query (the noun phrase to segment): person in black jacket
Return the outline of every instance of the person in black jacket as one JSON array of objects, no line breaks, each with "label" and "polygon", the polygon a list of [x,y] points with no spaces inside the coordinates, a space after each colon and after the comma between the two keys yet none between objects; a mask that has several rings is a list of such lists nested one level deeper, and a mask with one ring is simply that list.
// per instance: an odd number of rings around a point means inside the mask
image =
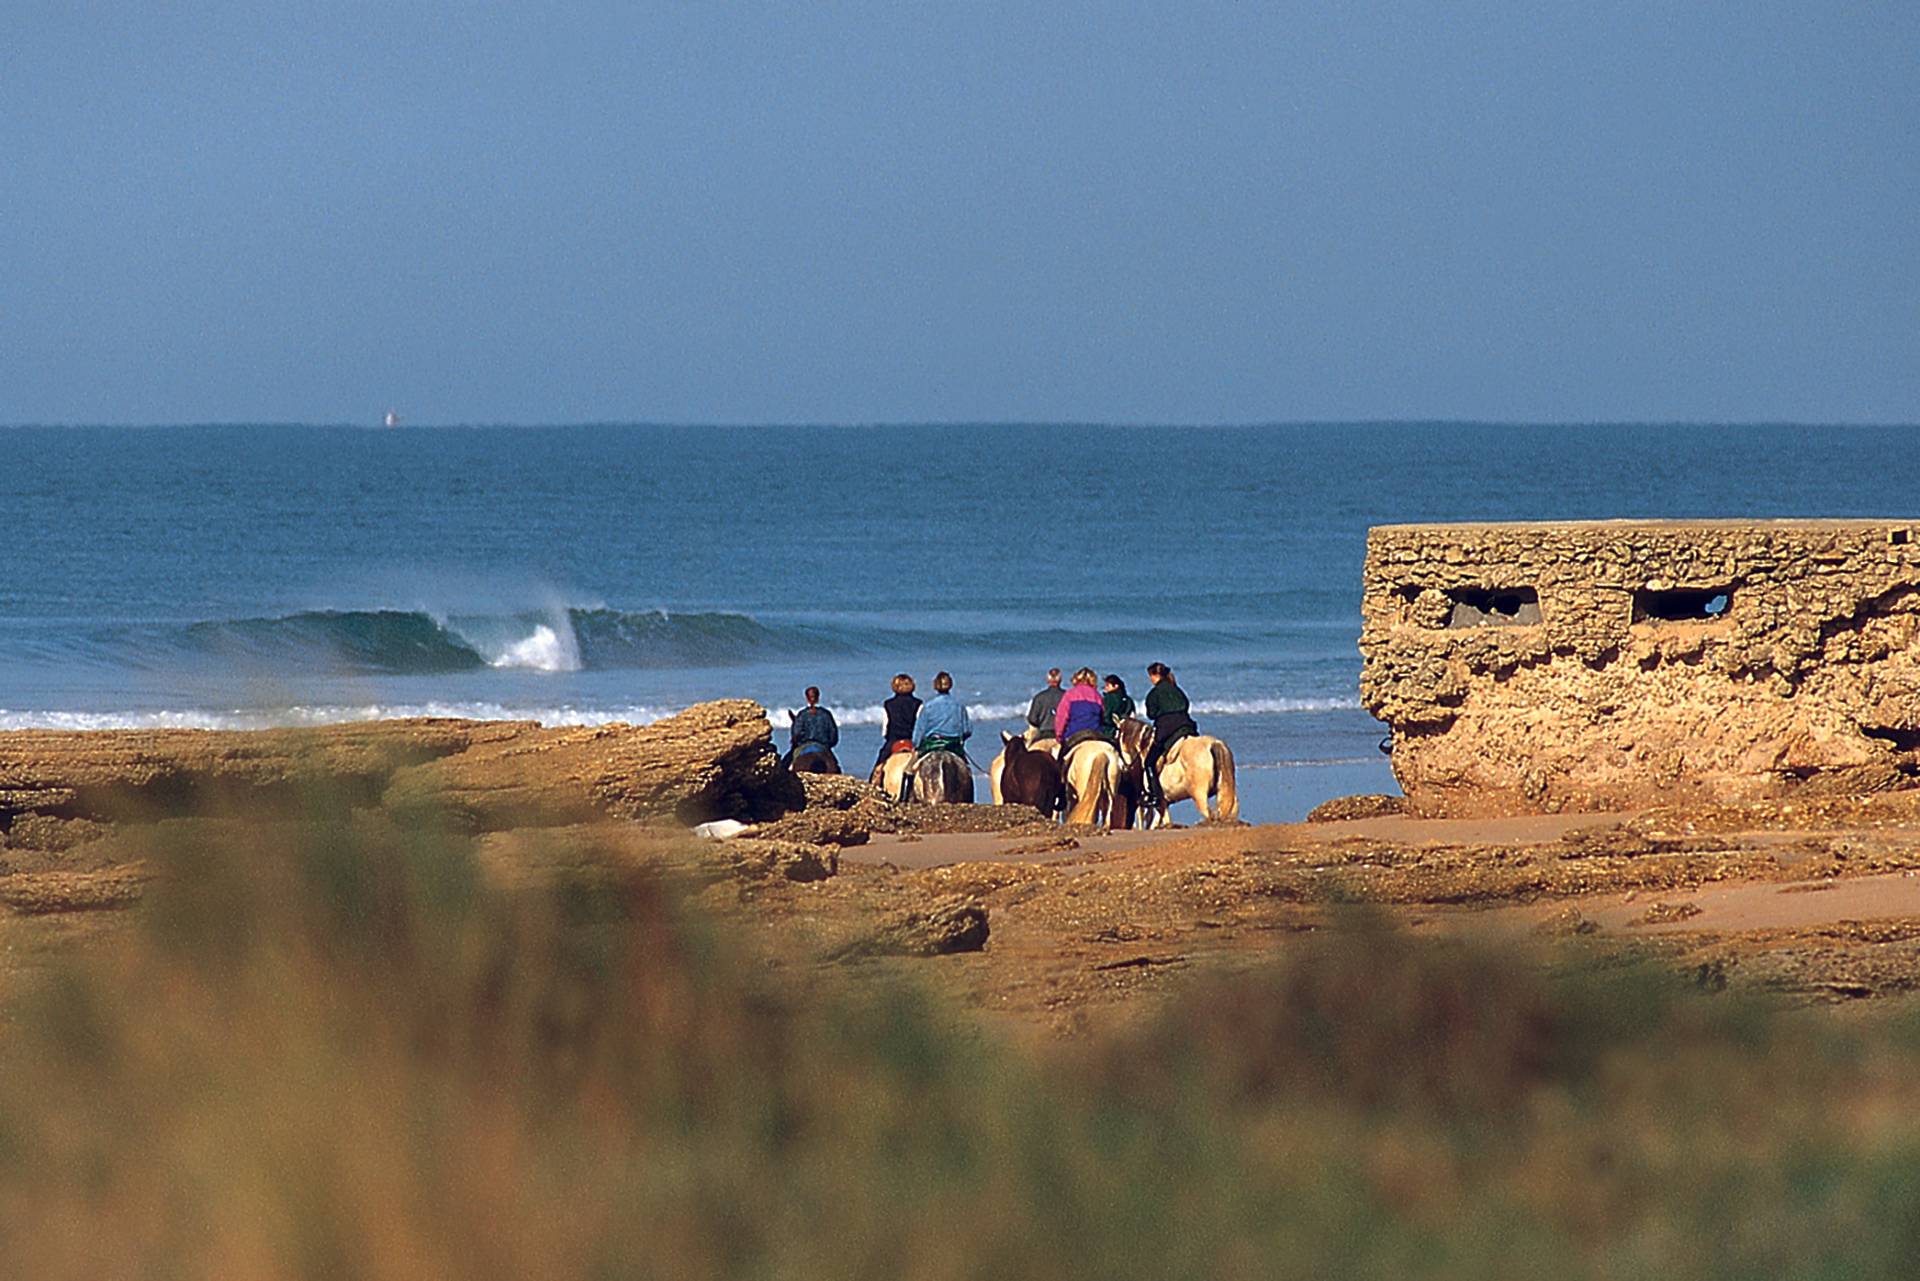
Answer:
[{"label": "person in black jacket", "polygon": [[1165,663],[1155,662],[1148,666],[1147,673],[1152,686],[1147,695],[1145,709],[1155,728],[1154,740],[1145,758],[1144,782],[1147,793],[1147,804],[1158,807],[1162,796],[1157,769],[1169,747],[1180,738],[1198,734],[1198,728],[1190,715],[1188,698],[1178,685],[1170,668]]},{"label": "person in black jacket", "polygon": [[895,744],[904,742],[911,747],[921,701],[914,695],[915,683],[910,675],[901,672],[892,679],[893,696],[883,703],[885,718],[883,738],[875,764],[880,765],[895,749]]}]

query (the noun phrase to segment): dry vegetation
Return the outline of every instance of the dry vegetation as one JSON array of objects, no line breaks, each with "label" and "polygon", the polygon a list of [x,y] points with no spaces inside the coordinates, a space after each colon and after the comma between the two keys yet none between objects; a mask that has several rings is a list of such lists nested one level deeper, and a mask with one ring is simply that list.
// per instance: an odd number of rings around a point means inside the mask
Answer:
[{"label": "dry vegetation", "polygon": [[[134,910],[0,916],[6,1022],[0,1049],[0,1239],[9,1275],[40,1277],[1178,1277],[1905,1276],[1920,1241],[1920,1123],[1910,1106],[1920,1039],[1899,1006],[1859,1019],[1777,1002],[1692,956],[1711,939],[1456,929],[1465,916],[1551,916],[1566,895],[1659,890],[1632,910],[1645,915],[1728,867],[1817,884],[1904,859],[1897,831],[1866,854],[1801,851],[1615,825],[1569,840],[1466,849],[1262,830],[1220,831],[1119,856],[1061,846],[1061,862],[907,870],[834,861],[829,850],[772,839],[741,855],[617,827],[470,835],[321,804],[297,822],[186,821],[130,830],[8,877],[91,876],[91,908],[142,894]],[[923,942],[972,908],[992,922],[987,948],[949,956]],[[1898,949],[1920,932],[1854,923],[1818,945]]]}]

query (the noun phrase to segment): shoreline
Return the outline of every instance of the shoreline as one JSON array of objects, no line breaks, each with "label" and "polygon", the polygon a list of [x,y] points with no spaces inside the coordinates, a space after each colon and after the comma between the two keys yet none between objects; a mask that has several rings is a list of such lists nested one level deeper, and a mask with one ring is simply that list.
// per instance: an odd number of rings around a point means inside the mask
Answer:
[{"label": "shoreline", "polygon": [[[648,727],[542,727],[530,723],[414,720],[292,730],[15,731],[0,733],[0,934],[12,972],[116,930],[164,870],[150,858],[154,841],[247,830],[296,835],[319,814],[448,838],[503,884],[535,883],[570,867],[617,866],[690,887],[704,910],[742,925],[776,965],[800,974],[890,924],[958,910],[978,920],[981,937],[951,963],[904,954],[872,963],[910,969],[979,1011],[994,1011],[1037,1033],[1070,1034],[1096,1020],[1134,1017],[1178,991],[1178,975],[1245,964],[1298,935],[1332,927],[1358,906],[1413,934],[1462,930],[1567,940],[1806,1001],[1907,994],[1919,968],[1920,790],[1758,805],[1488,818],[1425,818],[1399,814],[1314,823],[1181,827],[1148,833],[1067,828],[1013,807],[891,805],[857,778],[795,779],[777,768],[763,709],[738,701],[706,705]],[[712,842],[691,835],[688,819],[725,812],[750,820],[740,837]]]}]

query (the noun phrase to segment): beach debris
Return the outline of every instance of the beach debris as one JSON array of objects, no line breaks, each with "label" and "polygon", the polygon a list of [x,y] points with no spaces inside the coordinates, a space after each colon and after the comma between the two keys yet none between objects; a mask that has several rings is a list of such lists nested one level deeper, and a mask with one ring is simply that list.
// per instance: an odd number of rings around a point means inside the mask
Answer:
[{"label": "beach debris", "polygon": [[697,836],[711,840],[724,840],[729,839],[749,830],[750,825],[733,819],[721,819],[698,824],[692,829]]}]

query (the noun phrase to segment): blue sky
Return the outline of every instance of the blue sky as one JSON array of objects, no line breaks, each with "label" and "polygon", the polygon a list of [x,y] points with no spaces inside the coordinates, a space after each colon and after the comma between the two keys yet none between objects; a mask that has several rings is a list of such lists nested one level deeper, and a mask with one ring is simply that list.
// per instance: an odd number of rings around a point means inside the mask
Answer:
[{"label": "blue sky", "polygon": [[10,0],[0,67],[0,422],[373,421],[391,403],[416,422],[1050,420],[1194,422],[1459,417],[1511,420],[1920,421],[1920,4],[1623,0],[1619,3],[1133,4],[258,4]]}]

